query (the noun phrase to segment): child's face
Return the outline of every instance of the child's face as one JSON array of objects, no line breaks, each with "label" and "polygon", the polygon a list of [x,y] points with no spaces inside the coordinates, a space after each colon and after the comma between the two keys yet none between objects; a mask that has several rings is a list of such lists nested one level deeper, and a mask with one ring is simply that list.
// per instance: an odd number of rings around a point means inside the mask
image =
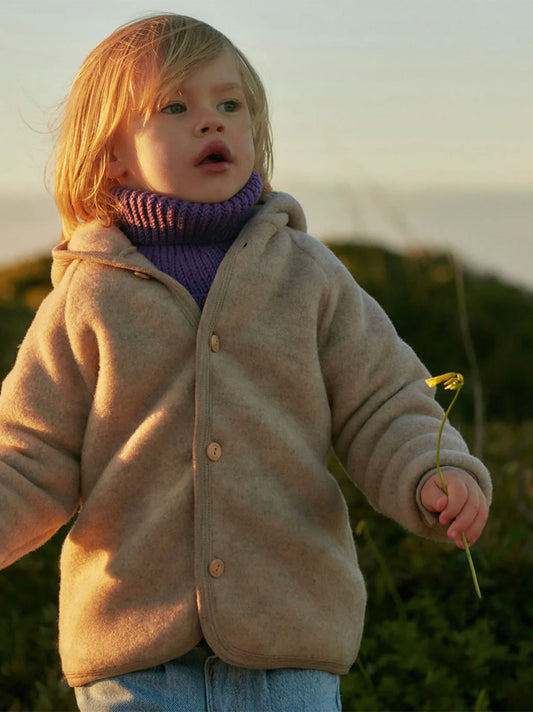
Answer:
[{"label": "child's face", "polygon": [[184,200],[212,203],[229,199],[245,185],[254,167],[255,154],[251,128],[251,122],[240,73],[235,59],[228,49],[192,72],[146,123],[141,116],[136,115],[114,135],[107,177],[117,179],[123,186],[159,193]]}]

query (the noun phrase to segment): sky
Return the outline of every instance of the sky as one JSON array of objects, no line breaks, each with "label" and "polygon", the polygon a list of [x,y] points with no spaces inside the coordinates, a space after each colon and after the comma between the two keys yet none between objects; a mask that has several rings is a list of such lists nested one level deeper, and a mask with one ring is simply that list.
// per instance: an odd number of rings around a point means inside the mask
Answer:
[{"label": "sky", "polygon": [[53,202],[43,185],[43,172],[53,140],[49,128],[55,112],[87,53],[119,25],[149,13],[171,11],[198,17],[221,30],[246,53],[264,80],[270,103],[275,144],[274,188],[291,192],[306,209],[310,232],[320,237],[365,234],[395,249],[417,249],[420,245],[453,250],[479,269],[492,271],[533,288],[533,208],[531,197],[533,178],[533,1],[524,0],[272,0],[268,3],[250,0],[182,0],[165,5],[159,0],[93,0],[89,2],[0,0],[0,97],[0,146],[4,169],[0,174],[0,217],[8,228],[0,243],[0,264],[57,243],[59,230]]}]

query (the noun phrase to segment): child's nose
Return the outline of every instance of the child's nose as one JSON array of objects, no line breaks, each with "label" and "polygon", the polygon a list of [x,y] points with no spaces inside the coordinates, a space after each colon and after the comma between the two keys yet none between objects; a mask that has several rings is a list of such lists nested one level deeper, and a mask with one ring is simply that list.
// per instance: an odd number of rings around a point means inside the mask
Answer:
[{"label": "child's nose", "polygon": [[196,132],[200,135],[204,135],[209,132],[218,133],[222,132],[224,129],[224,123],[222,118],[218,112],[205,112],[199,119],[196,126]]}]

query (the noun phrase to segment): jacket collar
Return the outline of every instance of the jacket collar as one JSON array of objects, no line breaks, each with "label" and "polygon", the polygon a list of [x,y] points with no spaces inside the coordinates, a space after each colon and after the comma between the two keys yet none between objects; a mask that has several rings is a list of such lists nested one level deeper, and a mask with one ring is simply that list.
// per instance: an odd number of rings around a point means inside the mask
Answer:
[{"label": "jacket collar", "polygon": [[[54,287],[61,281],[70,263],[80,259],[136,271],[155,272],[152,263],[140,254],[123,232],[116,225],[106,226],[97,220],[80,225],[68,241],[61,242],[52,251],[53,262],[51,276]],[[243,233],[256,228],[260,225],[269,226],[272,233],[285,227],[301,231],[306,231],[306,220],[300,204],[288,194],[280,192],[270,192],[263,196],[254,210],[254,214],[244,228]]]}]

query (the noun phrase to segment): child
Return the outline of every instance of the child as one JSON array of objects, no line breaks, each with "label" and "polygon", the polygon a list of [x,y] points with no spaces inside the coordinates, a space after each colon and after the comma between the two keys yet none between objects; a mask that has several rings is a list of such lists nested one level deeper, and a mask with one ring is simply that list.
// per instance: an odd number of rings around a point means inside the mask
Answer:
[{"label": "child", "polygon": [[436,440],[442,413],[424,379],[429,375],[409,347],[399,339],[384,312],[357,284],[327,248],[307,235],[303,211],[288,194],[270,192],[271,145],[265,93],[258,77],[244,56],[222,34],[197,20],[170,14],[141,20],[119,29],[89,54],[69,94],[56,153],[56,197],[64,228],[64,241],[54,250],[53,291],[43,303],[21,347],[14,369],[4,382],[0,404],[1,564],[5,566],[42,544],[77,512],[61,555],[60,650],[64,672],[82,710],[291,710],[299,712],[340,709],[339,675],[348,671],[358,653],[366,596],[344,500],[326,464],[330,444],[374,507],[417,534],[461,543],[462,530],[473,544],[485,525],[490,494],[489,475],[452,427],[445,427],[441,457],[450,495],[445,496],[435,470]]}]

